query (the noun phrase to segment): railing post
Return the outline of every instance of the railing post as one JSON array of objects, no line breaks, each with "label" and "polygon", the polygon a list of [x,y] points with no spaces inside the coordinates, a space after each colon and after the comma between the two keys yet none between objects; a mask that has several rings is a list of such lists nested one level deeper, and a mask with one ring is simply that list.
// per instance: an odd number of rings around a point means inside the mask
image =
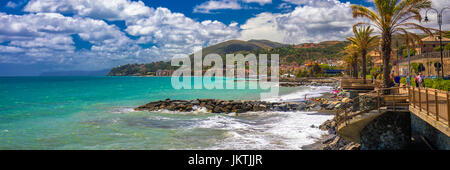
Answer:
[{"label": "railing post", "polygon": [[412,99],[413,105],[413,107],[416,108],[415,97],[415,89],[413,85],[412,87],[412,93],[413,91],[412,95],[413,101]]},{"label": "railing post", "polygon": [[412,97],[410,87],[407,87],[408,93],[408,98],[410,103],[412,103],[412,98],[411,95]]},{"label": "railing post", "polygon": [[436,121],[439,121],[439,112],[438,97],[438,93],[436,89],[435,90],[435,97],[436,111]]},{"label": "railing post", "polygon": [[450,127],[450,99],[449,92],[447,92],[447,122],[448,120],[447,124],[448,122],[448,127]]},{"label": "railing post", "polygon": [[394,111],[396,111],[396,103],[395,98],[396,100],[395,95],[397,94],[394,93],[392,94],[393,98],[393,103]]},{"label": "railing post", "polygon": [[420,85],[418,89],[419,93],[419,110],[422,111],[421,100],[421,90]]},{"label": "railing post", "polygon": [[378,95],[377,99],[378,111],[379,114],[380,112],[381,103],[380,94],[380,90],[377,90],[377,97]]},{"label": "railing post", "polygon": [[428,92],[428,88],[426,88],[426,107],[427,115],[429,115],[429,101]]}]

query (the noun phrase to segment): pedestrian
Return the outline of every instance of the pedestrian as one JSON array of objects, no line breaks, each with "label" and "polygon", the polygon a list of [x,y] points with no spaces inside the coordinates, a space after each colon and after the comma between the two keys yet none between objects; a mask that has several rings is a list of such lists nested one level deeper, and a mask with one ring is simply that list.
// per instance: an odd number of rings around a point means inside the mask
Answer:
[{"label": "pedestrian", "polygon": [[390,87],[395,87],[394,73],[392,72],[391,71],[390,78]]},{"label": "pedestrian", "polygon": [[423,75],[424,74],[420,73],[419,74],[418,80],[419,84],[420,87],[424,87],[423,84]]},{"label": "pedestrian", "polygon": [[415,83],[416,87],[419,87],[419,80],[418,82],[419,78],[419,75],[416,75],[415,78]]},{"label": "pedestrian", "polygon": [[410,86],[410,82],[411,80],[410,75],[407,75],[406,78],[406,82],[407,86]]}]

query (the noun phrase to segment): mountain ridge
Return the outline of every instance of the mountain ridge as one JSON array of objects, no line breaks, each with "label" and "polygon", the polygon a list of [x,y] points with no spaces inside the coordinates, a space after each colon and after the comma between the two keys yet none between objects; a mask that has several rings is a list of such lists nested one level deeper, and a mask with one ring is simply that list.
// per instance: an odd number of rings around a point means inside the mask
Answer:
[{"label": "mountain ridge", "polygon": [[[260,54],[280,54],[280,62],[296,62],[301,64],[306,60],[312,59],[313,60],[324,58],[328,59],[336,57],[348,42],[342,41],[326,41],[319,43],[308,43],[311,44],[318,44],[304,48],[295,48],[299,45],[290,45],[274,42],[267,40],[257,40],[253,39],[248,41],[238,40],[230,40],[206,47],[202,49],[202,57],[212,53],[218,54],[224,58],[226,54],[232,54],[241,53],[245,55],[249,53]],[[157,70],[175,70],[177,67],[171,67],[170,61],[160,61],[144,64],[128,64],[112,68],[108,75],[109,76],[136,76],[155,75]],[[194,54],[190,54],[190,58],[193,58]]]}]

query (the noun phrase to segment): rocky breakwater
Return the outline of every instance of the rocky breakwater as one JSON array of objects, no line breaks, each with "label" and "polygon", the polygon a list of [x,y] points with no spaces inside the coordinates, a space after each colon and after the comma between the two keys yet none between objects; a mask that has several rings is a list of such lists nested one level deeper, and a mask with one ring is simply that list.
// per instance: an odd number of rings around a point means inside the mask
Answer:
[{"label": "rocky breakwater", "polygon": [[338,81],[334,79],[281,79],[280,82],[280,86],[283,87],[290,87],[307,86],[329,86],[333,87],[337,85]]},{"label": "rocky breakwater", "polygon": [[361,146],[360,144],[353,142],[347,140],[341,137],[337,134],[337,123],[335,118],[332,119],[327,121],[320,125],[319,128],[320,129],[324,131],[328,131],[330,133],[324,137],[323,137],[321,141],[319,141],[321,146],[317,149],[328,150],[360,150]]},{"label": "rocky breakwater", "polygon": [[239,113],[252,112],[275,111],[287,112],[290,111],[300,111],[307,110],[320,109],[317,104],[307,104],[303,102],[289,103],[286,102],[276,103],[261,101],[232,100],[205,99],[187,100],[173,100],[167,99],[165,100],[157,101],[146,104],[135,108],[135,110],[140,111],[158,111],[165,110],[183,112],[190,112],[204,108],[207,112],[212,113]]},{"label": "rocky breakwater", "polygon": [[[341,137],[337,134],[337,117],[335,116],[334,118],[326,121],[321,125],[318,128],[324,131],[328,131],[329,134],[325,136],[318,142],[319,147],[315,149],[328,150],[359,150],[361,149],[361,145],[357,143],[349,141]],[[335,109],[339,109],[342,105],[347,105],[352,101],[348,98],[342,98],[334,107]]]}]

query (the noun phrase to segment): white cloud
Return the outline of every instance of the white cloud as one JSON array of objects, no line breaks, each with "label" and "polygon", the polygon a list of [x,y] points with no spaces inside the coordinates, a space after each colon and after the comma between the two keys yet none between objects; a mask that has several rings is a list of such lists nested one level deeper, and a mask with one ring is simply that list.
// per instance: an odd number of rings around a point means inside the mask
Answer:
[{"label": "white cloud", "polygon": [[243,2],[248,3],[259,3],[261,5],[269,4],[272,3],[272,0],[243,0]]},{"label": "white cloud", "polygon": [[284,0],[282,1],[297,5],[305,5],[319,7],[331,7],[341,2],[337,0]]},{"label": "white cloud", "polygon": [[8,1],[6,5],[6,7],[11,8],[15,8],[20,4],[15,3],[11,1]]},{"label": "white cloud", "polygon": [[[0,12],[0,43],[6,43],[8,44],[0,47],[0,55],[4,62],[31,63],[42,61],[65,64],[80,64],[88,61],[85,57],[94,55],[99,59],[110,64],[113,55],[121,51],[131,50],[132,51],[137,49],[136,45],[116,27],[107,24],[103,21],[89,18],[80,18],[66,17],[56,13],[42,13],[22,15],[8,15]],[[70,35],[77,34],[84,40],[93,44],[92,50],[78,51],[75,50],[75,43]],[[93,64],[92,67],[100,62],[95,63],[88,63],[85,65]],[[16,54],[9,53],[15,50]]]},{"label": "white cloud", "polygon": [[106,1],[102,0],[41,0],[32,0],[25,6],[24,11],[29,12],[49,12],[70,13],[74,13],[80,16],[85,16],[98,19],[117,20],[130,19],[134,18],[147,17],[151,14],[152,10],[151,8],[146,6],[142,1],[118,0],[110,0]]},{"label": "white cloud", "polygon": [[252,7],[244,6],[240,5],[243,3],[257,3],[262,6],[263,5],[272,3],[272,0],[209,0],[194,7],[193,13],[212,13],[212,11],[219,10],[223,10],[227,9],[232,10],[249,9],[253,9]]},{"label": "white cloud", "polygon": [[[151,8],[146,6],[140,1],[136,2],[128,0],[97,1],[93,0],[63,0],[59,1],[47,0],[31,0],[23,10],[32,13],[23,15],[8,15],[0,12],[0,43],[8,43],[0,45],[0,54],[1,62],[24,63],[47,62],[68,65],[72,68],[93,69],[101,69],[128,63],[139,63],[163,60],[167,60],[176,55],[187,55],[191,53],[194,46],[206,46],[239,37],[239,29],[235,22],[227,25],[220,22],[207,20],[199,22],[187,17],[180,13],[175,13],[166,8]],[[77,33],[81,39],[92,44],[91,50],[77,50],[72,35]],[[108,25],[104,20],[123,20],[127,24],[124,31],[114,25]],[[133,40],[126,36],[126,32],[139,38],[137,40]],[[142,48],[137,44],[147,44],[148,48]],[[69,13],[72,17],[60,15]]]},{"label": "white cloud", "polygon": [[288,12],[291,11],[292,7],[290,4],[286,3],[281,3],[280,5],[279,3],[278,9],[281,9],[283,13],[284,12]]},{"label": "white cloud", "polygon": [[333,1],[336,4],[325,6],[315,6],[305,5],[296,7],[292,12],[281,14],[262,13],[253,18],[249,19],[245,24],[241,26],[242,32],[242,39],[246,40],[263,38],[274,41],[291,44],[295,44],[307,42],[317,42],[329,40],[342,40],[351,35],[351,28],[355,21],[352,17],[349,3],[344,3]]},{"label": "white cloud", "polygon": [[242,6],[235,0],[218,0],[220,1],[210,0],[212,1],[208,1],[196,6],[193,11],[193,12],[198,13],[211,13],[212,10],[231,9],[235,10],[240,9],[242,9]]},{"label": "white cloud", "polygon": [[285,42],[285,36],[286,32],[284,30],[280,30],[277,23],[276,18],[282,15],[281,14],[263,13],[261,13],[256,16],[256,17],[249,19],[246,23],[241,26],[242,32],[241,30],[241,35],[242,35],[240,39],[246,40],[255,39],[265,39],[278,42]]}]

